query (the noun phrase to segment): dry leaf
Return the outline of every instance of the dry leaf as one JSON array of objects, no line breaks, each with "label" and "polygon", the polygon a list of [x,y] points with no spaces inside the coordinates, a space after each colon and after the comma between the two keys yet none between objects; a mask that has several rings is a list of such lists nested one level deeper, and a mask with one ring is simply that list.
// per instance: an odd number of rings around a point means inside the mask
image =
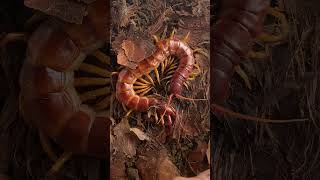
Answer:
[{"label": "dry leaf", "polygon": [[171,180],[175,178],[177,176],[179,176],[178,170],[168,157],[167,151],[163,150],[159,150],[155,149],[149,150],[151,149],[147,149],[145,150],[141,150],[143,151],[139,157],[139,158],[136,164],[142,179],[151,180],[151,179],[166,180]]},{"label": "dry leaf", "polygon": [[115,137],[113,141],[113,146],[112,148],[119,152],[121,152],[125,154],[125,155],[129,157],[133,157],[136,153],[136,143],[137,143],[136,139],[132,137],[130,131],[130,127],[127,119],[122,119],[121,122],[114,127],[113,130]]},{"label": "dry leaf", "polygon": [[54,16],[60,18],[65,21],[72,23],[74,23],[81,24],[84,16],[86,15],[86,6],[83,4],[69,0],[25,0],[24,2],[25,6],[44,12],[46,14]]},{"label": "dry leaf", "polygon": [[211,22],[207,21],[201,17],[192,17],[185,18],[183,17],[179,19],[181,20],[179,21],[184,22],[179,25],[178,31],[181,35],[177,37],[181,38],[187,34],[189,31],[190,33],[189,40],[188,44],[192,47],[196,47],[199,43],[202,43],[206,41],[209,42],[210,40],[210,23]]},{"label": "dry leaf", "polygon": [[205,18],[209,17],[210,13],[209,7],[210,5],[210,1],[208,0],[200,0],[198,1],[196,6],[192,7],[192,14],[198,17],[202,17],[202,19],[204,15]]},{"label": "dry leaf", "polygon": [[144,132],[137,128],[130,128],[130,131],[134,133],[139,139],[139,140],[143,141],[146,140],[150,140],[150,139]]},{"label": "dry leaf", "polygon": [[157,171],[158,169],[159,176],[159,180],[168,180],[173,179],[177,176],[179,175],[178,171],[176,167],[168,157],[167,157],[161,161],[159,165]]},{"label": "dry leaf", "polygon": [[207,143],[203,142],[198,142],[197,148],[191,152],[189,153],[188,160],[191,161],[202,161],[206,155],[206,154],[208,147]]},{"label": "dry leaf", "polygon": [[125,180],[127,179],[125,163],[126,161],[125,157],[122,156],[118,154],[114,155],[113,154],[113,158],[110,164],[110,176],[111,180]]},{"label": "dry leaf", "polygon": [[124,50],[122,49],[121,48],[118,52],[117,59],[117,63],[123,66],[131,68],[131,69],[135,69],[137,66],[137,64],[130,62],[127,57]]},{"label": "dry leaf", "polygon": [[152,53],[152,49],[150,45],[147,40],[145,40],[138,38],[134,39],[132,38],[128,38],[124,40],[123,40],[118,50],[117,61],[118,64],[134,69],[137,67],[138,63],[145,59],[148,56]]},{"label": "dry leaf", "polygon": [[188,158],[188,162],[189,166],[196,175],[199,172],[203,171],[203,170],[208,168],[207,164],[204,164],[207,162],[204,162],[206,155],[207,150],[208,148],[208,144],[205,142],[198,142],[197,148],[189,153]]},{"label": "dry leaf", "polygon": [[137,63],[144,59],[145,57],[145,53],[143,44],[142,44],[137,41],[136,42],[128,40],[125,40],[122,44],[122,48],[125,52],[125,54],[128,58],[128,60],[133,62]]}]

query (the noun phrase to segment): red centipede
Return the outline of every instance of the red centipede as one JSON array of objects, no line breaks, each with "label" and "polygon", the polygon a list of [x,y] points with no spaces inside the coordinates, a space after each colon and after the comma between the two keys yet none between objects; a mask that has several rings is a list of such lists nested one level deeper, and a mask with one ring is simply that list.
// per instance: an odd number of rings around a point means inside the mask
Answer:
[{"label": "red centipede", "polygon": [[22,68],[20,80],[21,90],[20,98],[23,115],[25,119],[38,129],[45,135],[51,138],[66,151],[75,153],[86,154],[102,157],[106,157],[109,141],[109,118],[97,115],[90,107],[83,105],[74,87],[75,84],[73,75],[86,56],[104,45],[108,38],[108,24],[109,18],[107,13],[109,10],[108,3],[104,0],[97,0],[87,6],[88,15],[84,18],[83,23],[79,25],[65,22],[52,18],[42,23],[31,36],[28,42],[26,59]]},{"label": "red centipede", "polygon": [[171,116],[175,116],[175,110],[167,103],[158,99],[154,98],[139,96],[134,92],[133,85],[136,80],[144,75],[150,73],[154,69],[158,67],[161,62],[165,60],[169,56],[176,56],[179,60],[179,65],[172,78],[169,87],[169,92],[170,94],[169,103],[172,96],[178,96],[181,94],[183,87],[183,83],[186,82],[189,76],[192,72],[195,61],[193,56],[193,52],[191,48],[187,45],[186,40],[188,38],[188,34],[183,41],[174,38],[173,35],[169,38],[164,40],[156,40],[157,48],[153,54],[139,63],[136,69],[124,68],[119,74],[119,75],[116,87],[116,96],[118,100],[124,104],[129,108],[134,110],[143,112],[147,111],[152,106],[158,106],[158,113],[164,113],[168,118],[170,125],[171,123]]},{"label": "red centipede", "polygon": [[230,81],[235,71],[235,67],[239,65],[241,58],[246,56],[251,48],[252,45],[255,40],[263,31],[264,20],[268,11],[270,5],[268,0],[253,0],[233,1],[231,0],[225,4],[223,11],[224,12],[213,26],[211,34],[211,45],[210,49],[211,54],[210,73],[210,98],[212,110],[219,113],[226,114],[242,119],[262,122],[271,123],[277,123],[300,122],[306,121],[307,119],[276,120],[262,118],[246,115],[232,111],[217,104],[223,103],[229,97],[229,87]]},{"label": "red centipede", "polygon": [[251,47],[252,44],[257,36],[262,32],[264,20],[269,3],[269,0],[245,0],[243,1],[236,1],[232,4],[230,4],[224,9],[224,13],[213,27],[211,35],[212,42],[211,49],[211,55],[212,61],[210,64],[210,73],[211,83],[210,87],[211,101],[217,103],[225,101],[228,97],[229,93],[229,86],[230,80],[235,70],[235,66],[239,65],[241,57],[246,56]]}]

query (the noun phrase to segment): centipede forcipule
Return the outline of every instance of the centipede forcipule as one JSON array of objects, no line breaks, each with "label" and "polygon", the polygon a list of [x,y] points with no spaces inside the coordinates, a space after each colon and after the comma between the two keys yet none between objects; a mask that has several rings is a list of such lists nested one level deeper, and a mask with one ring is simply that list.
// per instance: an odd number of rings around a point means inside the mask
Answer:
[{"label": "centipede forcipule", "polygon": [[[156,42],[157,48],[153,54],[139,63],[136,69],[124,68],[119,74],[116,89],[116,95],[118,100],[124,104],[129,108],[137,111],[146,112],[151,106],[155,106],[158,108],[158,112],[168,117],[169,126],[172,123],[171,116],[175,116],[175,109],[170,106],[170,101],[173,96],[179,96],[182,91],[183,83],[186,81],[193,70],[195,62],[192,49],[186,44],[187,38],[188,40],[188,35],[181,41],[174,38],[174,30],[169,39],[160,40],[156,38]],[[179,60],[179,65],[172,78],[169,87],[169,92],[170,94],[168,103],[155,98],[146,97],[138,96],[133,89],[133,85],[136,81],[138,79],[144,75],[149,73],[154,69],[157,75],[157,68],[163,60],[164,61],[169,55],[175,55]],[[161,123],[164,124],[164,120],[162,118]]]}]

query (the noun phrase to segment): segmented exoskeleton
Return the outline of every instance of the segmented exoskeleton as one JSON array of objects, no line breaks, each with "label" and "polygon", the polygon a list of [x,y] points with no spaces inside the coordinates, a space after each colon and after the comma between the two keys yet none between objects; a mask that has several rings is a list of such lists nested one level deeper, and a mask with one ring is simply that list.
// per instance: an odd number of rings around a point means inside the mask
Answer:
[{"label": "segmented exoskeleton", "polygon": [[[156,80],[160,81],[159,74],[157,69],[161,64],[162,72],[164,72],[165,64],[170,61],[169,57],[175,55],[179,61],[179,64],[177,68],[171,78],[169,86],[169,90],[170,96],[177,96],[181,94],[183,86],[190,76],[194,70],[195,62],[192,49],[184,42],[188,39],[188,34],[185,39],[186,40],[181,41],[173,37],[173,32],[171,37],[167,39],[161,40],[156,39],[157,48],[153,54],[139,63],[136,69],[124,68],[119,74],[116,89],[116,95],[118,100],[132,110],[144,112],[148,111],[150,107],[155,106],[157,107],[159,113],[167,116],[169,124],[173,123],[172,122],[170,117],[175,116],[175,109],[165,102],[159,99],[153,97],[149,97],[143,96],[145,94],[139,94],[135,91],[134,84],[138,84],[145,85],[142,83],[149,83],[142,78],[144,75],[148,77],[148,75],[153,69],[155,72]],[[151,87],[146,87],[142,92],[146,93]],[[149,80],[153,81],[150,76]],[[162,120],[162,124],[164,124],[164,120]]]},{"label": "segmented exoskeleton", "polygon": [[210,65],[210,72],[211,84],[210,89],[212,102],[220,102],[225,100],[228,96],[230,79],[234,73],[235,69],[235,66],[239,65],[241,57],[246,56],[250,49],[252,44],[257,36],[262,32],[263,24],[266,13],[269,6],[268,0],[245,0],[243,1],[238,1],[231,4],[227,9],[223,9],[224,13],[212,28],[211,39],[212,37],[211,52],[211,57],[212,61]]},{"label": "segmented exoskeleton", "polygon": [[87,79],[74,79],[74,71],[79,69],[100,74],[104,79],[95,79],[95,83],[107,83],[110,74],[107,70],[81,63],[90,54],[95,53],[96,57],[102,61],[107,62],[106,58],[96,51],[103,46],[109,38],[108,27],[108,23],[109,19],[108,14],[109,9],[107,1],[101,0],[97,0],[87,6],[88,15],[84,18],[83,23],[79,25],[65,22],[52,18],[41,24],[39,28],[33,33],[28,41],[27,53],[26,60],[22,68],[20,81],[21,87],[21,108],[24,118],[38,129],[43,134],[49,137],[59,144],[66,151],[75,153],[88,154],[101,157],[106,157],[109,140],[108,129],[109,131],[109,119],[104,115],[100,115],[92,108],[82,103],[96,93],[79,95],[74,86],[87,84]]}]

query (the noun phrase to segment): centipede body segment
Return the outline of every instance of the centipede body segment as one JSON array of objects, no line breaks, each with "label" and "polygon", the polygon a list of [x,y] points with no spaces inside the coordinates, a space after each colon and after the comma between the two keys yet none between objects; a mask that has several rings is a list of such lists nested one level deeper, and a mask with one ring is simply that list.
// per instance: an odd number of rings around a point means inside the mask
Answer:
[{"label": "centipede body segment", "polygon": [[226,8],[217,22],[212,28],[211,38],[212,42],[211,49],[211,57],[212,61],[210,65],[210,70],[211,84],[210,86],[211,102],[221,102],[227,99],[229,92],[229,83],[231,78],[235,71],[234,67],[239,65],[241,57],[244,57],[248,53],[255,38],[262,32],[264,19],[266,15],[267,9],[269,6],[269,0],[247,0],[243,1],[234,1],[226,6]]},{"label": "centipede body segment", "polygon": [[84,19],[83,24],[78,25],[64,22],[51,18],[43,23],[31,36],[28,42],[27,55],[25,62],[22,69],[20,82],[21,86],[21,93],[20,97],[22,113],[25,119],[38,129],[45,135],[51,138],[61,146],[64,150],[82,154],[89,154],[100,157],[105,157],[107,148],[109,143],[108,138],[109,121],[107,117],[98,115],[93,108],[83,104],[75,88],[74,71],[78,69],[87,55],[92,53],[103,46],[108,39],[108,24],[109,18],[107,13],[109,8],[107,3],[103,0],[97,0],[87,6],[88,15]]},{"label": "centipede body segment", "polygon": [[179,64],[176,70],[171,79],[169,87],[169,93],[174,94],[181,94],[184,84],[187,80],[194,69],[195,60],[194,59],[192,49],[183,41],[178,40],[172,36],[170,38],[163,40],[157,40],[157,48],[153,54],[149,57],[140,62],[136,69],[132,69],[126,68],[121,71],[118,78],[116,89],[116,95],[118,100],[123,103],[129,108],[138,111],[146,112],[149,108],[153,106],[157,106],[160,112],[164,113],[170,118],[175,115],[175,111],[172,106],[167,106],[166,103],[161,100],[152,97],[138,96],[134,90],[133,85],[136,81],[144,75],[150,73],[152,70],[157,69],[160,64],[167,58],[172,55],[176,55],[179,60]]}]

